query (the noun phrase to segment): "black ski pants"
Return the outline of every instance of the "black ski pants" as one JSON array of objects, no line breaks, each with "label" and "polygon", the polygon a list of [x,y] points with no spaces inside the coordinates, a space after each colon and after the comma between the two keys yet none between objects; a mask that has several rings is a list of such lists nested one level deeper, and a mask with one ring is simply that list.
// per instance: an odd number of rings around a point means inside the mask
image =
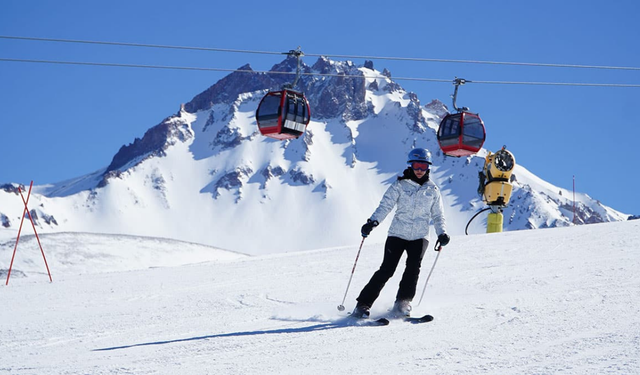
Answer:
[{"label": "black ski pants", "polygon": [[407,254],[406,266],[402,277],[396,297],[396,300],[406,300],[411,301],[416,293],[416,289],[423,257],[428,246],[428,239],[421,239],[409,241],[397,237],[389,236],[386,241],[383,261],[378,271],[376,271],[368,283],[363,289],[357,299],[359,305],[365,305],[371,307],[388,280],[392,277],[398,265],[404,251],[406,250]]}]

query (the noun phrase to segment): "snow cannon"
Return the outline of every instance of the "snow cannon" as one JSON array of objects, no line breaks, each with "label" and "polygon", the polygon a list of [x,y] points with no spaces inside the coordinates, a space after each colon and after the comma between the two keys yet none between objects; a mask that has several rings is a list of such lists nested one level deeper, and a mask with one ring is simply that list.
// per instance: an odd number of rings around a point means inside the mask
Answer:
[{"label": "snow cannon", "polygon": [[504,147],[493,155],[490,151],[486,157],[483,171],[480,176],[481,185],[482,189],[483,201],[490,206],[500,206],[505,207],[509,202],[512,190],[511,180],[513,170],[515,167],[515,159],[512,153],[508,151]]},{"label": "snow cannon", "polygon": [[494,154],[490,152],[486,157],[483,171],[479,173],[480,184],[478,190],[484,201],[490,208],[492,212],[488,215],[487,228],[487,233],[502,232],[503,222],[502,210],[509,202],[513,188],[511,183],[514,177],[512,173],[515,166],[515,159],[512,153],[507,150],[505,145],[503,148]]}]

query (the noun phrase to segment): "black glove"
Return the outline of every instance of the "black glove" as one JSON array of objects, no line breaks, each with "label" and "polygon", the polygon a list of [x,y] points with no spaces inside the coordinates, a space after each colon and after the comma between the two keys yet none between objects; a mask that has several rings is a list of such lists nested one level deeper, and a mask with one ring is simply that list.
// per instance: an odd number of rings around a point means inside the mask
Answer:
[{"label": "black glove", "polygon": [[446,246],[450,241],[450,237],[448,234],[444,233],[438,236],[438,241],[440,244],[440,246]]},{"label": "black glove", "polygon": [[363,225],[361,229],[361,233],[363,237],[367,237],[371,232],[374,227],[378,226],[379,222],[376,220],[367,219],[367,220],[366,224]]}]

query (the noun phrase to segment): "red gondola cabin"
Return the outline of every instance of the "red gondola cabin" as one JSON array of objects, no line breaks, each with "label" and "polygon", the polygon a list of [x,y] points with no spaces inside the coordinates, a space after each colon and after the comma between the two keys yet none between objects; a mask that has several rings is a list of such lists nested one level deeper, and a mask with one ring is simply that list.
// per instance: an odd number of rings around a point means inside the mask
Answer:
[{"label": "red gondola cabin", "polygon": [[256,120],[260,133],[265,136],[280,140],[285,140],[299,137],[303,134],[310,120],[310,111],[308,101],[302,93],[289,90],[282,90],[267,93],[260,103],[256,111]]},{"label": "red gondola cabin", "polygon": [[461,157],[473,155],[481,149],[486,137],[485,127],[480,117],[476,114],[465,112],[458,112],[460,113],[449,114],[444,117],[440,124],[437,134],[438,141],[443,153],[449,156]]}]

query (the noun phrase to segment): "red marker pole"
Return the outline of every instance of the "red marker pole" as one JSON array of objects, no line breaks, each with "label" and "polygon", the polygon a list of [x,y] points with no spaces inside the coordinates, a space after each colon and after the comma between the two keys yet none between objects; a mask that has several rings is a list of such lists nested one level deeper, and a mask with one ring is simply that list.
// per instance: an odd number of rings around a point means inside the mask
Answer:
[{"label": "red marker pole", "polygon": [[[25,208],[23,211],[21,222],[17,236],[16,243],[14,247],[14,250],[10,264],[7,277],[6,284],[4,285],[8,285],[9,280],[16,252],[20,237],[22,227],[27,209],[25,203]],[[27,204],[30,197],[31,187],[32,186],[30,186],[28,195],[27,200]]]},{"label": "red marker pole", "polygon": [[30,194],[32,190],[33,182],[32,180],[30,186],[27,197],[26,201],[19,186],[18,190],[21,196],[24,206],[21,222],[17,236],[16,242],[10,265],[8,272],[6,283],[5,285],[8,285],[15,256],[20,237],[21,231],[25,216],[25,214],[29,216],[35,235],[41,251],[50,280],[52,283],[52,278],[50,272],[43,249],[36,230],[34,221],[33,220],[28,209],[28,203],[30,198]]},{"label": "red marker pole", "polygon": [[50,280],[52,283],[52,279],[48,265],[38,234],[36,230],[35,224],[32,218],[28,209],[27,204],[30,195],[32,184],[33,186],[33,181],[31,181],[31,183],[28,196],[26,202],[19,187],[19,190],[22,200],[25,206],[25,210],[29,216],[30,221],[31,221],[34,232],[40,249],[44,260],[45,266],[47,270]]}]

